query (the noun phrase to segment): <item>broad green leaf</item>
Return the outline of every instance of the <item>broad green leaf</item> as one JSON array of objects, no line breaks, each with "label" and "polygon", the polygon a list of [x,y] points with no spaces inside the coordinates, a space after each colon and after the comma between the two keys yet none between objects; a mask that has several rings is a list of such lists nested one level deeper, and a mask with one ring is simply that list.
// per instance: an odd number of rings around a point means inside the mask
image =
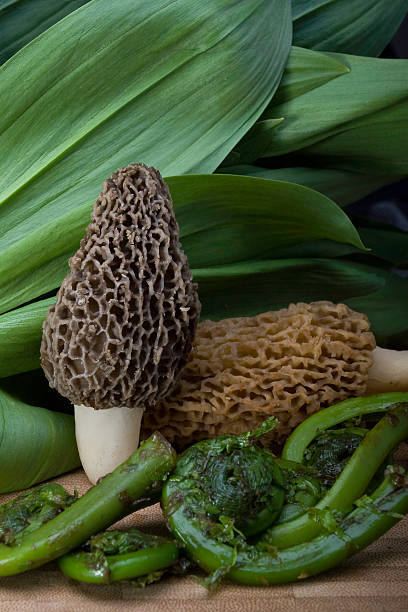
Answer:
[{"label": "broad green leaf", "polygon": [[[309,301],[321,299],[330,299],[334,301],[342,301],[347,298],[372,293],[381,289],[384,284],[382,277],[360,265],[350,264],[335,259],[309,259],[249,261],[222,266],[197,269],[193,269],[194,278],[198,282],[200,298],[202,302],[202,318],[220,319],[226,317],[252,315],[258,312],[280,308],[292,301]],[[39,367],[39,349],[41,341],[42,325],[49,306],[55,302],[55,298],[38,301],[0,316],[0,378]]]},{"label": "broad green leaf", "polygon": [[[273,119],[266,119],[257,122],[257,130],[251,130],[239,144],[238,156],[236,162],[243,163],[247,160],[250,162],[254,160],[254,151],[256,151],[256,157],[260,158],[269,156],[271,135],[272,131],[279,127],[284,120],[284,117]],[[232,155],[237,154],[237,151],[232,151],[227,158],[228,161]],[[220,165],[224,167],[225,161]]]},{"label": "broad green leaf", "polygon": [[48,298],[50,299],[41,300],[15,310],[0,316],[0,377],[5,377],[18,373],[34,369],[40,367],[39,352],[42,334],[42,325],[45,319],[47,310],[51,304],[55,303],[55,298]]},{"label": "broad green leaf", "polygon": [[71,414],[73,413],[73,407],[70,401],[66,398],[62,396],[54,389],[50,387],[42,368],[41,368],[14,375],[1,379],[0,384],[1,389],[22,402],[34,406],[40,406],[46,409]]},{"label": "broad green leaf", "polygon": [[[261,157],[274,157],[291,153],[295,151],[302,156],[302,165],[327,166],[359,172],[403,175],[408,172],[408,158],[406,154],[406,144],[408,136],[408,60],[377,59],[339,54],[329,55],[348,67],[350,71],[318,87],[280,104],[270,103],[260,119],[237,146],[236,150],[243,153],[243,158],[250,163]],[[266,122],[278,118],[283,118],[282,123],[267,133]],[[324,64],[327,54],[319,54]]]},{"label": "broad green leaf", "polygon": [[[193,267],[206,267],[240,260],[279,256],[279,249],[285,248],[316,240],[333,241],[364,248],[355,229],[347,217],[335,204],[319,193],[294,184],[246,177],[218,175],[185,175],[167,179],[173,198],[183,246]],[[90,217],[90,206],[81,206],[62,217],[63,223],[56,225],[54,221],[44,225],[42,230],[31,234],[10,251],[16,263],[13,276],[9,281],[1,282],[0,312],[4,312],[58,287],[68,270],[68,259],[76,251]],[[41,253],[41,246],[51,233],[55,242],[45,253]],[[30,265],[31,269],[20,273],[19,261],[25,257],[22,266]],[[67,250],[60,254],[58,246],[63,244]],[[35,267],[36,255],[44,261]],[[322,255],[327,256],[333,253],[325,249]]]},{"label": "broad green leaf", "polygon": [[[290,302],[325,300],[347,303],[351,307],[366,314],[369,318],[374,332],[384,347],[406,336],[406,349],[408,345],[408,280],[381,268],[348,260],[320,258],[298,258],[257,261],[249,261],[193,270],[202,304],[202,318],[215,320],[236,316],[251,316],[257,313],[286,307]],[[42,300],[0,316],[0,378],[39,367],[39,350],[41,339],[41,327],[48,308],[56,299]]]},{"label": "broad green leaf", "polygon": [[197,0],[123,0],[112,9],[111,0],[92,0],[41,34],[0,68],[0,96],[2,103],[0,122],[0,277],[3,288],[12,282],[20,300],[28,300],[23,285],[32,271],[39,269],[41,278],[57,277],[55,259],[62,261],[83,229],[82,211],[96,199],[103,181],[118,167],[137,161],[155,165],[164,175],[197,172],[212,172],[264,109],[278,85],[290,48],[291,29],[290,0],[210,0],[204,3]]},{"label": "broad green leaf", "polygon": [[52,411],[24,403],[12,395],[0,389],[0,494],[23,489],[81,466],[75,439],[75,429],[73,416]]},{"label": "broad green leaf", "polygon": [[393,36],[408,11],[408,0],[292,0],[294,39],[295,44],[312,49],[328,51],[335,51],[359,55],[377,56],[381,53]]},{"label": "broad green leaf", "polygon": [[248,262],[227,266],[193,271],[198,282],[200,298],[203,306],[202,318],[217,319],[235,316],[250,316],[260,312],[282,308],[293,302],[309,302],[319,300],[330,300],[334,302],[344,302],[356,310],[366,314],[379,344],[383,346],[391,346],[398,342],[400,348],[408,348],[408,280],[381,268],[356,262],[336,259],[286,259],[257,262]]},{"label": "broad green leaf", "polygon": [[293,182],[319,191],[341,206],[345,206],[362,198],[383,186],[394,182],[403,176],[388,175],[374,175],[357,173],[348,171],[324,168],[298,167],[266,168],[254,165],[239,165],[222,167],[216,171],[222,173],[243,175],[273,180]]},{"label": "broad green leaf", "polygon": [[273,99],[273,105],[285,103],[319,87],[340,76],[349,73],[350,69],[343,63],[334,57],[327,54],[317,53],[305,48],[292,46],[290,54],[280,83],[277,91]]},{"label": "broad green leaf", "polygon": [[276,256],[284,249],[315,240],[334,241],[364,249],[357,232],[347,216],[337,205],[318,192],[291,183],[219,174],[173,177],[167,180],[173,197],[182,244],[192,268],[205,268],[253,259],[263,259]]},{"label": "broad green leaf", "polygon": [[408,60],[404,60],[407,93],[404,100],[379,111],[371,116],[364,116],[343,126],[337,132],[302,150],[302,154],[312,163],[341,169],[371,173],[376,172],[387,174],[407,175],[408,171],[407,143],[408,139]]},{"label": "broad green leaf", "polygon": [[380,290],[384,285],[384,280],[375,270],[363,265],[339,260],[308,258],[306,259],[282,259],[240,263],[193,271],[195,279],[198,283],[200,297],[202,304],[202,318],[215,320],[237,316],[250,316],[263,311],[280,309],[292,302],[304,301],[329,300],[336,302],[343,302],[352,297],[369,294]]},{"label": "broad green leaf", "polygon": [[73,11],[87,2],[87,0],[0,0],[0,65],[4,62],[21,48],[42,32]]},{"label": "broad green leaf", "polygon": [[0,313],[9,310],[15,306],[28,302],[42,294],[58,287],[69,270],[68,260],[78,248],[81,239],[90,220],[92,204],[85,204],[77,207],[56,219],[47,222],[46,215],[43,216],[44,225],[36,231],[27,234],[25,238],[16,243],[2,254],[0,250],[0,270],[2,266],[6,269],[14,262],[13,267],[9,274],[0,277]]},{"label": "broad green leaf", "polygon": [[[280,83],[272,102],[274,108],[317,88],[334,79],[349,72],[349,68],[328,55],[293,46]],[[285,117],[268,118],[264,115],[256,124],[256,129],[252,129],[239,143],[238,159],[232,163],[242,163],[254,161],[254,151],[256,151],[256,157],[265,157],[269,155],[271,132],[285,121]]]}]

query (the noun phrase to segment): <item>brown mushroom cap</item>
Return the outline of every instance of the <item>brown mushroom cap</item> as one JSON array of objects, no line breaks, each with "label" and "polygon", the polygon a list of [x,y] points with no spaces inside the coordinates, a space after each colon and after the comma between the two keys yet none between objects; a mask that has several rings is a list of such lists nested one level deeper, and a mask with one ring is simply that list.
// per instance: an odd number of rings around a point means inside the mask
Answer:
[{"label": "brown mushroom cap", "polygon": [[187,260],[179,242],[179,230],[174,214],[170,193],[159,172],[142,164],[133,164],[120,169],[104,182],[102,191],[94,206],[91,222],[77,252],[70,260],[70,271],[64,280],[58,293],[56,304],[49,309],[43,328],[41,351],[42,366],[50,384],[74,404],[103,408],[118,406],[151,406],[168,393],[185,363],[190,350],[200,312],[200,305]]},{"label": "brown mushroom cap", "polygon": [[154,412],[145,413],[142,424],[142,438],[159,429],[172,443],[181,448],[194,441],[227,433],[241,433],[257,427],[269,416],[275,415],[280,422],[270,435],[279,444],[307,416],[318,410],[348,397],[364,394],[375,342],[366,316],[352,310],[345,305],[322,301],[309,304],[291,304],[288,308],[247,318],[232,318],[216,322],[206,321],[199,324],[192,352],[177,386]]}]

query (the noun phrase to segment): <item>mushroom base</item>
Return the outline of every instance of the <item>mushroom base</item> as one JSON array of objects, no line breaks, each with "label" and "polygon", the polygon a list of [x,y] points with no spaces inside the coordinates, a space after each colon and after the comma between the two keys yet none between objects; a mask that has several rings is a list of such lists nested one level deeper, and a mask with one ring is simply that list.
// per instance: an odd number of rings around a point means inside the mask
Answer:
[{"label": "mushroom base", "polygon": [[377,346],[373,352],[373,363],[368,373],[368,378],[366,391],[366,395],[389,392],[408,391],[408,351],[399,351],[381,348]]},{"label": "mushroom base", "polygon": [[102,477],[111,472],[137,450],[139,443],[140,426],[143,413],[143,408],[113,407],[109,409],[97,410],[91,407],[80,405],[75,407],[75,426],[77,445],[83,468],[89,480],[94,484]]}]

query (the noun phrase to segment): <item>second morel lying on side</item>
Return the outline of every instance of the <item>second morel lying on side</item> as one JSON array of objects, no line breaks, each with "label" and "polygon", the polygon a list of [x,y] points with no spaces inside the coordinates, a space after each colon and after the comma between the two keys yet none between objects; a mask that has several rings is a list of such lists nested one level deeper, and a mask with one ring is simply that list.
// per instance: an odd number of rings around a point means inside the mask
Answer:
[{"label": "second morel lying on side", "polygon": [[375,379],[375,392],[408,390],[408,373],[407,352],[389,351],[378,348],[367,317],[342,304],[321,301],[308,304],[304,303],[292,304],[287,308],[250,317],[225,319],[217,322],[205,321],[199,324],[190,357],[177,386],[156,410],[145,414],[142,433],[145,438],[158,428],[174,445],[182,448],[194,441],[229,433],[241,433],[259,426],[268,416],[275,415],[280,422],[269,436],[280,445],[292,430],[309,415],[325,407],[347,398],[373,392],[372,373],[381,371],[396,357],[405,359],[405,367],[385,381]]}]

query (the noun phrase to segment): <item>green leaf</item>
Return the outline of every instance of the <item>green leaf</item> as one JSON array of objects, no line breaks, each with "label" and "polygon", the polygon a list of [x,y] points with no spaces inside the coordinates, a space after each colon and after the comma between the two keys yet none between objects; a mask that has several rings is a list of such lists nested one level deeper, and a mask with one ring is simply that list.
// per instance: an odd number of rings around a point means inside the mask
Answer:
[{"label": "green leaf", "polygon": [[345,213],[329,199],[315,191],[291,183],[220,174],[214,175],[180,176],[167,179],[173,198],[183,246],[192,268],[204,268],[252,259],[263,259],[281,255],[282,250],[316,240],[340,242],[361,249],[365,249],[356,230]]},{"label": "green leaf", "polygon": [[343,63],[334,57],[327,54],[320,53],[316,53],[305,48],[292,46],[290,54],[280,83],[277,91],[273,99],[273,106],[287,102],[317,88],[342,75],[350,73],[350,69]]},{"label": "green leaf", "polygon": [[42,334],[42,325],[45,319],[47,310],[51,304],[55,303],[55,298],[50,298],[45,300],[41,300],[5,314],[0,317],[0,377],[4,377],[18,373],[38,368],[40,366],[39,351]]},{"label": "green leaf", "polygon": [[[325,300],[345,303],[368,316],[379,343],[384,346],[405,338],[408,345],[408,280],[381,268],[348,260],[320,258],[297,258],[259,261],[246,261],[223,266],[193,269],[194,278],[198,283],[199,294],[202,304],[202,319],[216,320],[237,316],[251,316],[261,312],[283,308],[291,302]],[[48,308],[56,299],[51,299],[39,301],[1,316],[0,321],[0,377],[39,367],[39,348],[41,340],[41,327]]]},{"label": "green leaf", "polygon": [[369,294],[379,290],[385,285],[382,276],[377,274],[374,268],[339,260],[307,258],[308,259],[282,259],[265,261],[245,262],[205,269],[194,270],[194,278],[198,282],[200,299],[202,303],[202,318],[215,320],[237,316],[251,316],[260,312],[287,307],[288,303],[301,301],[308,302],[319,300],[330,300],[334,302],[343,302],[352,297]]},{"label": "green leaf", "polygon": [[222,173],[243,175],[273,180],[293,182],[316,190],[324,194],[338,204],[344,206],[360,199],[383,186],[394,182],[403,176],[389,175],[376,175],[362,174],[343,170],[307,167],[295,167],[267,168],[255,165],[239,165],[222,167],[216,171]]},{"label": "green leaf", "polygon": [[42,369],[37,369],[14,375],[1,379],[1,389],[13,396],[22,402],[34,406],[41,406],[44,408],[59,412],[72,413],[72,405],[70,401],[59,394],[56,390],[51,388]]},{"label": "green leaf", "polygon": [[[255,130],[251,130],[239,144],[238,156],[236,161],[244,163],[247,159],[250,162],[254,160],[254,151],[256,151],[256,157],[265,157],[269,156],[271,135],[272,131],[279,127],[284,120],[284,117],[273,119],[265,119],[256,123],[257,129]],[[232,151],[229,155],[229,157],[237,153],[236,151]],[[225,161],[221,164],[224,166]]]},{"label": "green leaf", "polygon": [[[185,175],[167,179],[173,198],[183,246],[192,267],[199,269],[246,260],[283,256],[285,248],[289,257],[304,255],[338,255],[364,248],[357,232],[347,216],[339,207],[320,193],[291,183],[228,175]],[[0,377],[38,367],[38,352],[41,339],[41,328],[48,306],[55,301],[51,298],[46,301],[35,302],[16,310],[12,310],[0,317]],[[29,298],[33,293],[38,295],[58,286],[68,271],[67,261],[72,252],[54,258],[43,268],[34,269],[31,276],[23,276],[20,280],[20,290],[16,294],[17,280],[4,287],[3,307]],[[83,218],[75,217],[76,225],[66,218],[63,231],[78,239],[72,250],[76,250],[89,214],[87,208],[79,209]],[[28,242],[26,247],[28,256],[35,247]],[[54,236],[59,237],[55,229]]]},{"label": "green leaf", "polygon": [[[377,59],[338,54],[328,54],[349,68],[349,72],[327,82],[298,96],[278,104],[272,100],[260,119],[235,148],[249,164],[261,156],[274,157],[294,152],[301,153],[302,166],[326,166],[358,172],[404,175],[408,172],[408,158],[406,154],[406,144],[408,137],[408,60]],[[268,133],[264,122],[283,117],[283,122]],[[319,56],[324,66],[328,55],[314,52]]]},{"label": "green leaf", "polygon": [[403,100],[377,112],[370,116],[364,116],[343,126],[338,130],[315,144],[302,150],[302,155],[306,156],[313,163],[347,170],[371,173],[376,172],[387,174],[406,175],[408,171],[407,143],[408,137],[408,60],[403,60],[405,64],[405,80],[407,92]]},{"label": "green leaf", "polygon": [[44,408],[31,406],[22,402],[0,388],[0,461],[1,465],[0,478],[0,494],[23,489],[73,469],[81,466],[75,440],[74,418],[70,415],[51,411]]},{"label": "green leaf", "polygon": [[328,51],[335,51],[359,55],[377,56],[381,53],[393,36],[408,10],[408,0],[292,0],[294,36],[294,44],[312,49]]},{"label": "green leaf", "polygon": [[63,260],[84,231],[82,211],[96,199],[102,182],[118,167],[140,160],[157,167],[163,174],[197,172],[212,172],[265,108],[277,87],[290,49],[291,21],[289,0],[210,0],[204,3],[196,0],[123,0],[112,9],[111,0],[93,0],[44,32],[0,68],[0,96],[2,103],[0,122],[0,274],[2,289],[12,282],[20,303],[38,295],[29,293],[28,277],[37,268],[42,279],[58,277],[56,259]]},{"label": "green leaf", "polygon": [[251,316],[258,313],[285,307],[292,302],[309,302],[319,300],[327,300],[346,303],[352,308],[367,315],[378,343],[385,347],[396,342],[405,342],[405,349],[408,345],[408,279],[404,279],[389,271],[370,265],[345,260],[308,258],[306,259],[287,259],[258,262],[247,262],[203,270],[195,270],[194,275],[199,287],[199,293],[203,308],[201,317],[216,320],[227,317],[240,316]]},{"label": "green leaf", "polygon": [[[279,250],[312,241],[320,240],[340,242],[360,249],[364,248],[355,229],[347,217],[335,204],[319,193],[294,184],[235,176],[217,175],[185,175],[167,179],[173,197],[183,245],[192,267],[206,267],[240,260],[280,256]],[[0,312],[4,312],[58,287],[68,271],[68,259],[77,249],[90,218],[89,206],[82,206],[65,215],[62,226],[52,221],[45,224],[41,231],[32,233],[14,250],[12,259],[16,260],[13,278],[0,284],[3,289],[0,300]],[[49,234],[54,237],[54,245],[42,254],[41,246]],[[32,269],[20,274],[19,259],[24,259],[23,266],[30,264]],[[61,254],[54,248],[63,243],[68,251]],[[43,263],[34,265],[39,256]],[[324,257],[332,253],[323,249]],[[308,251],[308,255],[321,253]]]},{"label": "green leaf", "polygon": [[89,0],[59,0],[51,2],[48,0],[0,0],[0,65],[4,62],[21,48],[45,30],[70,13],[87,2]]}]

